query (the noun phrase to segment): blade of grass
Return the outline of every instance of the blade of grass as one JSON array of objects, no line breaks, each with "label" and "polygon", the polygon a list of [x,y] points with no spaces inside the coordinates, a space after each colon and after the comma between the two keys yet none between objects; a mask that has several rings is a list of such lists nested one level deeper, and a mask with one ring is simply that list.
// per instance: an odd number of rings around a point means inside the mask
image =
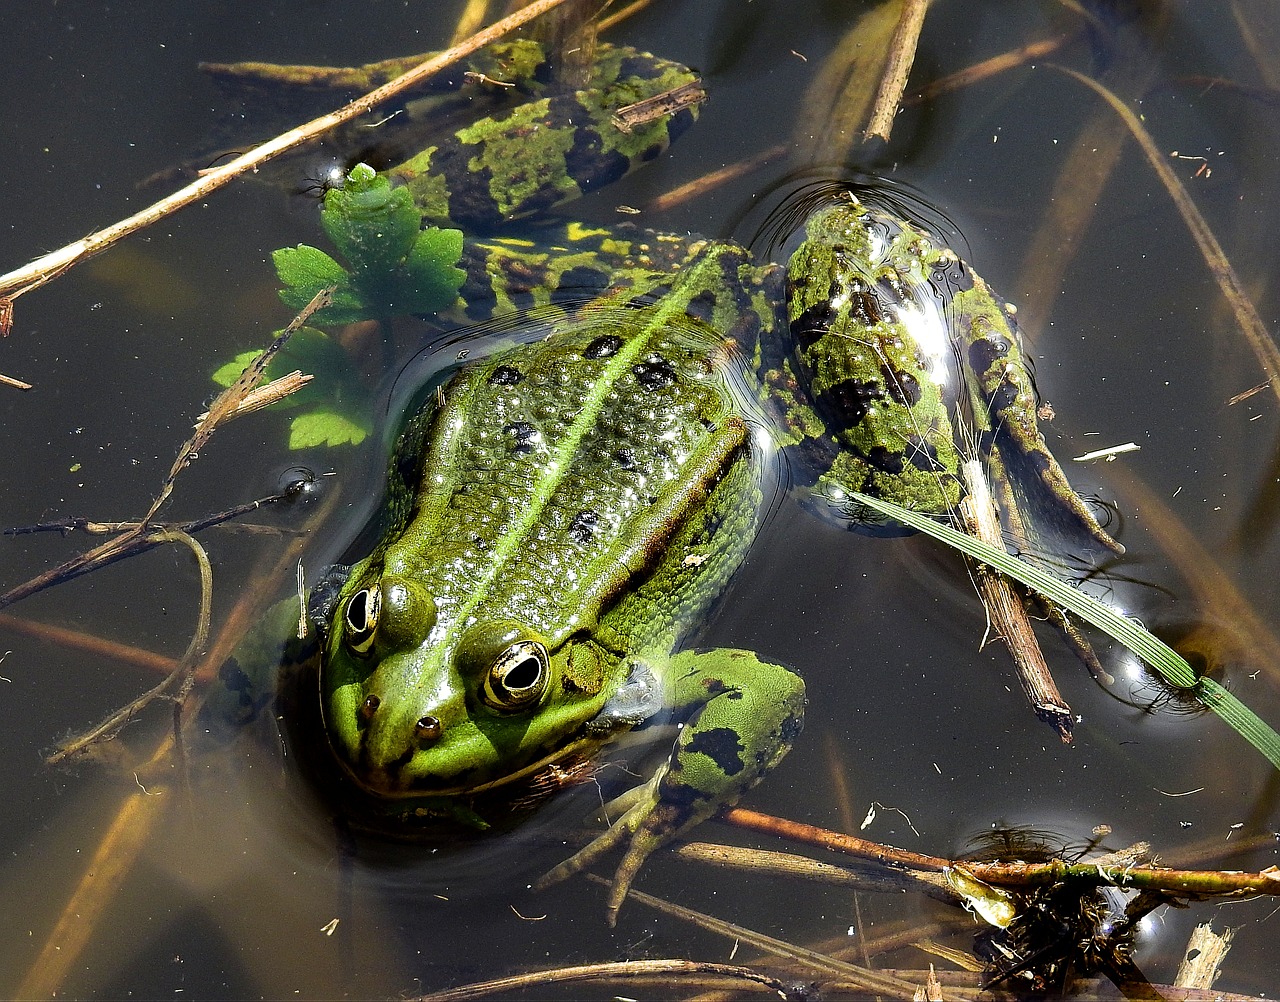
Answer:
[{"label": "blade of grass", "polygon": [[[846,978],[861,989],[887,993],[891,997],[911,997],[915,986],[909,982],[808,950],[802,947],[711,915],[693,910],[631,888],[628,894],[628,900],[654,909],[724,936],[728,939],[749,945],[773,955],[798,962],[813,970]],[[608,881],[594,874],[587,874],[589,880],[607,885]]]}]

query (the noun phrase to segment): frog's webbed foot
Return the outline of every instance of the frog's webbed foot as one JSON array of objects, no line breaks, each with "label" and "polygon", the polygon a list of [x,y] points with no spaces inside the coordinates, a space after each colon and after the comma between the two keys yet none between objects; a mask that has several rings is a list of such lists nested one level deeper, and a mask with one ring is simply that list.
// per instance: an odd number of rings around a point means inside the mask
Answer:
[{"label": "frog's webbed foot", "polygon": [[625,802],[633,802],[628,810],[603,832],[571,857],[542,876],[533,885],[535,890],[541,890],[581,872],[629,837],[630,841],[627,851],[615,872],[606,906],[606,918],[610,928],[616,924],[617,915],[634,878],[649,855],[666,840],[653,830],[656,826],[653,819],[659,808],[658,788],[659,776],[645,784],[630,791],[613,802],[610,806]]},{"label": "frog's webbed foot", "polygon": [[652,779],[619,798],[613,805],[626,811],[586,847],[539,879],[534,887],[540,889],[583,870],[616,846],[626,843],[626,850],[615,872],[607,904],[607,918],[611,927],[639,869],[653,852],[740,798],[784,757],[801,726],[805,698],[803,682],[788,669],[762,662],[749,652],[733,650],[687,651],[673,656],[657,673],[669,683],[674,710],[687,718],[670,755]]}]

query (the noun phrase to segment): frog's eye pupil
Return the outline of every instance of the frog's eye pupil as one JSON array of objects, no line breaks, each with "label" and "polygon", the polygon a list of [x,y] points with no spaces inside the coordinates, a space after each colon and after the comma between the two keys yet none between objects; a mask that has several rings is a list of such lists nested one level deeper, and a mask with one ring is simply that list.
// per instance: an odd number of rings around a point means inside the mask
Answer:
[{"label": "frog's eye pupil", "polygon": [[366,720],[370,720],[380,705],[380,698],[376,695],[368,695],[362,703],[360,709],[361,716]]},{"label": "frog's eye pupil", "polygon": [[490,669],[484,683],[483,691],[486,702],[495,709],[507,711],[522,709],[538,702],[546,690],[550,675],[548,654],[545,647],[537,641],[523,640],[510,644],[498,657]]},{"label": "frog's eye pupil", "polygon": [[541,676],[541,665],[537,658],[531,656],[524,658],[509,669],[503,680],[506,687],[513,692],[527,689],[536,685]]},{"label": "frog's eye pupil", "polygon": [[357,653],[364,654],[372,648],[381,602],[381,595],[379,587],[360,589],[347,601],[344,611],[347,644]]}]

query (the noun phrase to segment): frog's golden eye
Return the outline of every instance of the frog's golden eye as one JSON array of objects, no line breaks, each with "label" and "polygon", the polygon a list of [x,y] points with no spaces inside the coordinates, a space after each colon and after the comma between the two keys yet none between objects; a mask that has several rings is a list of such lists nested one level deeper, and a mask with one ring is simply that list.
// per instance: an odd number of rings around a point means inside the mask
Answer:
[{"label": "frog's golden eye", "polygon": [[344,609],[345,638],[348,645],[355,653],[362,654],[368,653],[372,647],[379,613],[381,606],[381,593],[379,587],[375,587],[358,590],[347,602]]},{"label": "frog's golden eye", "polygon": [[501,652],[488,670],[482,686],[483,699],[493,708],[502,711],[514,711],[537,703],[545,692],[550,675],[547,650],[542,643],[530,640],[521,640],[510,644]]}]

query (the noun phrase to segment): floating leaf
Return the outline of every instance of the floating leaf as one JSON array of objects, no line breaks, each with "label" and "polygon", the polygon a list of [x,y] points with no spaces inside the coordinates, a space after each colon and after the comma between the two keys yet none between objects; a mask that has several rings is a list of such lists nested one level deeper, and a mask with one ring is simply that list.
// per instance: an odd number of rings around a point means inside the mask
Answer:
[{"label": "floating leaf", "polygon": [[435,228],[421,229],[421,216],[406,188],[396,188],[366,165],[361,164],[352,169],[343,188],[328,191],[320,217],[323,228],[345,262],[345,266],[321,250],[305,245],[274,251],[273,260],[282,283],[281,299],[295,309],[324,287],[337,286],[331,305],[315,314],[318,323],[348,323],[364,319],[381,319],[435,312],[454,302],[465,275],[456,265],[462,254],[462,232]]}]

